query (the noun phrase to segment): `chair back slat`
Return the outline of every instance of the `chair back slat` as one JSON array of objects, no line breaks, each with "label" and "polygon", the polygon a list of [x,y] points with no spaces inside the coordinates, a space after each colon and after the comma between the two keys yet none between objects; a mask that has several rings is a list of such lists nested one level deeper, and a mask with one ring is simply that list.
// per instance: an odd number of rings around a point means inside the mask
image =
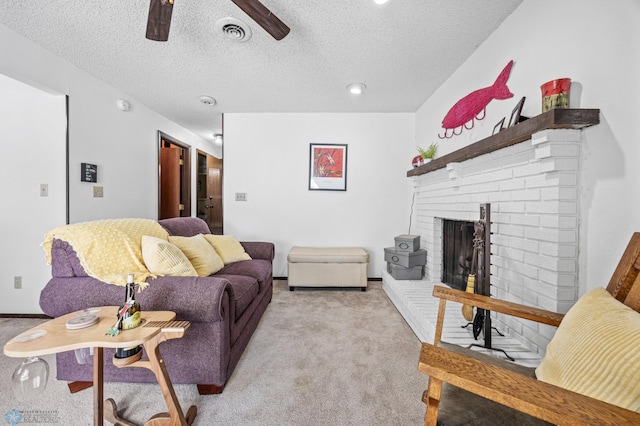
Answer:
[{"label": "chair back slat", "polygon": [[635,232],[630,241],[607,287],[607,291],[611,294],[618,300],[635,310],[640,312],[640,232]]}]

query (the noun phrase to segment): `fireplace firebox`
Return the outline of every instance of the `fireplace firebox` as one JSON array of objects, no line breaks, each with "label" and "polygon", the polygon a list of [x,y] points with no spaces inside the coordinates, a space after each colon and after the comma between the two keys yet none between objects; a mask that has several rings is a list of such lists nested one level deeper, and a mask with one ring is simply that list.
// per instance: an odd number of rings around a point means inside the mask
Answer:
[{"label": "fireplace firebox", "polygon": [[446,284],[453,288],[461,290],[466,290],[468,276],[471,270],[473,254],[474,222],[470,221],[466,221],[443,219],[442,230],[442,257],[441,282]]}]

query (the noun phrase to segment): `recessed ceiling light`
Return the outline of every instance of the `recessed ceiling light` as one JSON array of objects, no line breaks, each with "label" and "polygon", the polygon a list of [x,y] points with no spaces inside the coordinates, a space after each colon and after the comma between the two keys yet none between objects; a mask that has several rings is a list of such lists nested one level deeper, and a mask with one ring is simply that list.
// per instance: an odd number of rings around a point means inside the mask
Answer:
[{"label": "recessed ceiling light", "polygon": [[223,138],[222,134],[216,134],[218,133],[214,134],[213,135],[213,139],[214,143],[218,145],[222,145],[223,139]]},{"label": "recessed ceiling light", "polygon": [[204,95],[199,97],[200,102],[204,104],[209,106],[213,106],[216,105],[216,101],[214,97]]},{"label": "recessed ceiling light", "polygon": [[362,93],[365,90],[366,86],[364,83],[352,83],[347,86],[347,89],[351,94],[358,95]]},{"label": "recessed ceiling light", "polygon": [[388,0],[374,0],[375,3],[380,5],[384,4],[388,2]]}]

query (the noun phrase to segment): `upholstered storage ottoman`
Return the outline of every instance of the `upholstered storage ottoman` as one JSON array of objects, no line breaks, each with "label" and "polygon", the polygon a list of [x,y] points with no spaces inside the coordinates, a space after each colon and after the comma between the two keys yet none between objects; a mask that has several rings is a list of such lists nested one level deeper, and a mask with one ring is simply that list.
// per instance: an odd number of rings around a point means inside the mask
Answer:
[{"label": "upholstered storage ottoman", "polygon": [[287,257],[288,263],[288,284],[291,292],[297,287],[359,287],[366,292],[367,284],[368,254],[364,249],[356,247],[307,247],[293,246]]}]

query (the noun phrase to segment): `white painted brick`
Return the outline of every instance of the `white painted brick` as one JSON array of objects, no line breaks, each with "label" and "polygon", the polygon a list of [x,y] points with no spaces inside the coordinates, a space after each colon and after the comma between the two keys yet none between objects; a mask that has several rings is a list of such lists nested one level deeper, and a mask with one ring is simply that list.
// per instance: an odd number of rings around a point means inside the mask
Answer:
[{"label": "white painted brick", "polygon": [[577,279],[575,274],[560,273],[559,271],[556,271],[541,269],[537,272],[539,272],[539,279],[543,282],[551,283],[560,287],[575,287],[577,283]]},{"label": "white painted brick", "polygon": [[553,243],[541,242],[539,244],[539,252],[544,255],[557,257],[564,258],[575,258],[577,255],[577,247],[574,245],[562,245]]},{"label": "white painted brick", "polygon": [[498,232],[503,235],[521,237],[525,236],[525,228],[522,226],[502,224],[499,224],[497,232]]},{"label": "white painted brick", "polygon": [[536,214],[515,214],[510,217],[512,218],[511,223],[515,225],[522,225],[530,227],[539,227],[540,215]]},{"label": "white painted brick", "polygon": [[539,216],[540,220],[539,222],[541,227],[549,228],[570,229],[577,229],[578,223],[578,218],[575,216],[569,216],[547,215]]},{"label": "white painted brick", "polygon": [[523,189],[526,187],[525,182],[527,182],[523,179],[511,179],[509,180],[501,181],[499,184],[499,190],[502,191],[510,191]]},{"label": "white painted brick", "polygon": [[538,201],[542,199],[541,195],[541,191],[538,189],[524,189],[517,191],[513,191],[511,198],[515,201]]},{"label": "white painted brick", "polygon": [[547,200],[538,202],[536,201],[531,201],[527,202],[526,206],[526,210],[528,213],[549,214],[577,214],[577,201],[560,201],[558,200],[548,201]]},{"label": "white painted brick", "polygon": [[[498,256],[502,256],[506,260],[521,262],[525,262],[525,252],[517,249],[513,247],[500,247],[498,252]],[[506,264],[501,265],[506,267],[509,263]]]},{"label": "white painted brick", "polygon": [[581,131],[577,129],[547,129],[533,134],[531,140],[532,146],[544,142],[548,142],[552,141],[557,142],[579,142],[581,139]]},{"label": "white painted brick", "polygon": [[541,198],[545,200],[578,200],[578,192],[577,187],[553,187],[551,188],[545,188],[541,190]]},{"label": "white painted brick", "polygon": [[500,213],[520,213],[524,214],[526,211],[526,204],[528,203],[522,202],[512,202],[510,203],[501,205],[499,209]]},{"label": "white painted brick", "polygon": [[579,160],[576,158],[553,157],[541,159],[539,162],[545,173],[560,171],[577,171],[579,168]]},{"label": "white painted brick", "polygon": [[558,301],[554,298],[556,297],[548,297],[545,295],[538,295],[537,302],[537,306],[543,309],[549,310],[551,311],[558,312]]},{"label": "white painted brick", "polygon": [[510,223],[511,219],[511,215],[508,214],[496,213],[492,210],[491,213],[491,222],[494,223]]},{"label": "white painted brick", "polygon": [[519,249],[520,250],[534,253],[538,253],[540,249],[540,242],[534,240],[520,239],[512,239],[510,246],[515,249]]},{"label": "white painted brick", "polygon": [[535,176],[548,172],[552,170],[549,166],[543,164],[542,161],[539,161],[534,163],[530,163],[524,166],[514,169],[513,174],[514,178],[526,177]]},{"label": "white painted brick", "polygon": [[529,176],[525,178],[525,183],[528,188],[563,186],[573,186],[577,185],[577,177],[576,173],[566,172],[553,172],[534,176]]},{"label": "white painted brick", "polygon": [[538,145],[535,150],[535,158],[540,159],[547,158],[555,156],[564,157],[579,157],[580,152],[579,145],[574,144],[548,143]]}]

